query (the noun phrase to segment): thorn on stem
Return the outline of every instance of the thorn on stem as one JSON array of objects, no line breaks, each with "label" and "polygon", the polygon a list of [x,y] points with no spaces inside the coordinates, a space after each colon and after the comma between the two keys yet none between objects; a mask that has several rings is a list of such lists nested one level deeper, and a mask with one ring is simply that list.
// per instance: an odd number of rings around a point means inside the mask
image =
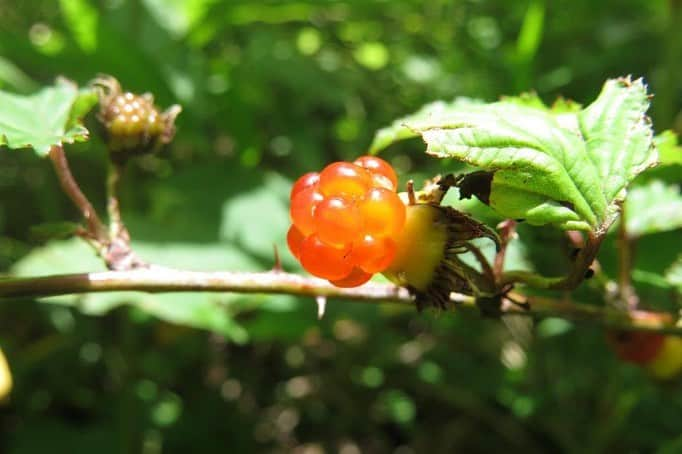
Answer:
[{"label": "thorn on stem", "polygon": [[327,299],[325,296],[317,296],[315,299],[317,306],[318,310],[317,314],[318,318],[318,320],[321,320],[325,314]]},{"label": "thorn on stem", "polygon": [[274,263],[271,271],[276,272],[282,272],[283,270],[280,256],[277,245],[273,243]]}]

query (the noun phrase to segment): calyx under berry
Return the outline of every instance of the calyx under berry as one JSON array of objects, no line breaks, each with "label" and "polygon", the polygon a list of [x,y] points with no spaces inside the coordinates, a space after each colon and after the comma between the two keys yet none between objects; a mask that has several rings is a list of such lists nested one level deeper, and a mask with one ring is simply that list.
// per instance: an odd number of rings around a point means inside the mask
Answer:
[{"label": "calyx under berry", "polygon": [[495,283],[487,276],[462,260],[460,255],[477,249],[470,241],[479,238],[489,238],[499,247],[499,238],[493,230],[464,213],[447,206],[440,205],[441,195],[430,192],[423,192],[406,198],[407,205],[405,227],[396,238],[397,250],[395,258],[383,273],[387,278],[396,284],[407,287],[415,296],[418,309],[430,306],[445,309],[449,303],[451,293],[455,292],[479,297],[496,293]]}]

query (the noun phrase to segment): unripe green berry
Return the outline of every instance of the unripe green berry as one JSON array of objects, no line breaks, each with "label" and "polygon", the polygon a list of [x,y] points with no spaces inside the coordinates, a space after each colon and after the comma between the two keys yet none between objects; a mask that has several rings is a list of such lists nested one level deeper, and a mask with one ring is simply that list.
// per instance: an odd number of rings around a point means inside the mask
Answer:
[{"label": "unripe green berry", "polygon": [[172,139],[175,131],[174,121],[180,111],[180,107],[176,105],[161,113],[154,103],[152,95],[147,93],[140,95],[122,91],[118,81],[112,77],[104,76],[97,79],[95,83],[99,90],[100,109],[97,117],[102,126],[103,135],[109,149],[112,160],[123,161],[134,155],[138,155],[153,152]]}]

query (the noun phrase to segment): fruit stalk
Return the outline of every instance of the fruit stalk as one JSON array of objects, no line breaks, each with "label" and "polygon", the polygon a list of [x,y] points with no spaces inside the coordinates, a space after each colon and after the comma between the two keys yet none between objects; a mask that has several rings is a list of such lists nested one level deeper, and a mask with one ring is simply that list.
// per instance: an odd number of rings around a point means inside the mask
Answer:
[{"label": "fruit stalk", "polygon": [[105,226],[102,222],[92,204],[81,190],[73,175],[70,170],[68,162],[62,146],[53,146],[50,151],[49,156],[61,186],[63,190],[80,211],[88,227],[87,233],[90,239],[104,245],[108,242],[108,238]]}]

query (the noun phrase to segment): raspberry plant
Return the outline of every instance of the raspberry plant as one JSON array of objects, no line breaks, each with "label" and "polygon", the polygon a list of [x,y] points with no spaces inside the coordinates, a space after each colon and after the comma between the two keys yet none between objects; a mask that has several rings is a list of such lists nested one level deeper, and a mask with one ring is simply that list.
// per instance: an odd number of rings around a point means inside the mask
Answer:
[{"label": "raspberry plant", "polygon": [[[149,96],[124,92],[114,78],[101,77],[83,89],[63,79],[30,97],[0,92],[0,143],[11,149],[30,148],[51,159],[64,190],[80,210],[85,222],[69,231],[92,245],[110,271],[80,274],[6,278],[0,282],[0,297],[43,296],[122,290],[160,291],[215,291],[281,293],[313,296],[319,302],[331,296],[364,301],[386,301],[441,309],[477,307],[483,315],[497,317],[512,314],[594,320],[607,325],[614,348],[623,359],[647,366],[655,376],[668,377],[677,374],[679,339],[671,336],[682,333],[673,314],[642,308],[631,281],[631,244],[638,236],[682,226],[679,193],[654,181],[630,188],[637,175],[652,167],[677,162],[680,149],[670,132],[655,137],[647,113],[649,95],[642,79],[621,78],[607,81],[597,99],[586,108],[563,100],[548,108],[534,95],[505,98],[492,104],[468,99],[433,103],[379,131],[369,150],[373,155],[402,140],[420,136],[430,157],[463,161],[476,170],[433,177],[418,191],[410,181],[399,196],[398,176],[389,163],[375,156],[362,156],[351,162],[332,163],[320,171],[305,174],[290,187],[291,226],[287,234],[288,247],[304,268],[319,279],[283,272],[278,258],[273,271],[251,272],[232,270],[212,273],[180,270],[150,264],[135,252],[119,210],[117,190],[127,160],[157,150],[171,141],[179,108],[174,106],[162,113]],[[108,227],[70,173],[64,146],[89,138],[81,119],[98,103],[103,136],[111,162],[107,187]],[[570,270],[563,276],[546,276],[529,270],[508,268],[505,262],[519,223],[564,231],[575,252]],[[604,296],[605,306],[567,304],[535,293],[540,290],[572,291],[591,275]],[[597,255],[606,236],[615,229],[621,244],[621,273],[615,281],[600,273]],[[499,224],[487,224],[474,217],[486,204]],[[679,263],[671,265],[667,282],[679,293]],[[365,283],[376,273],[382,273],[395,284]],[[460,201],[447,205],[447,192],[459,193]],[[495,247],[486,249],[480,239]]]}]

